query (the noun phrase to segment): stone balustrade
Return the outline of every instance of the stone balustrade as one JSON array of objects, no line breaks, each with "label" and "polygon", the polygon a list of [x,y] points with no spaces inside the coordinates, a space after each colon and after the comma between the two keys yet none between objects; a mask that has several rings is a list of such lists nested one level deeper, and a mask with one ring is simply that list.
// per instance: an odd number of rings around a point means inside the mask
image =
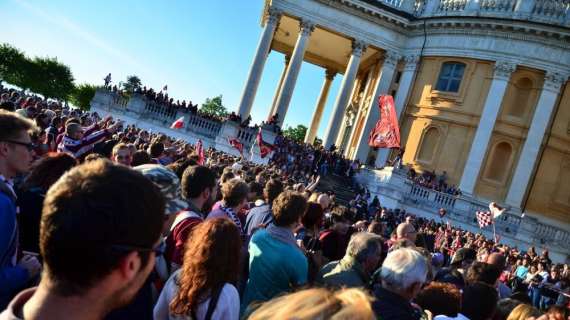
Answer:
[{"label": "stone balustrade", "polygon": [[[253,148],[253,154],[250,153],[251,147],[255,140],[258,129],[251,127],[242,127],[235,121],[220,121],[204,117],[199,114],[193,114],[184,110],[179,110],[151,101],[139,94],[133,94],[130,98],[122,96],[116,93],[101,89],[97,91],[91,102],[91,111],[96,111],[103,117],[109,115],[122,120],[129,124],[133,124],[140,128],[153,132],[161,132],[172,137],[182,139],[194,144],[198,139],[202,140],[206,147],[213,147],[217,149],[238,156],[239,152],[229,145],[228,138],[238,138],[248,150],[244,152],[248,160],[258,163],[267,163],[268,158],[260,159],[259,148]],[[275,134],[271,127],[262,128],[265,142],[274,143]],[[180,129],[170,129],[172,122],[184,116],[184,127]]]},{"label": "stone balustrade", "polygon": [[[476,211],[489,211],[488,203],[469,196],[457,196],[436,191],[413,183],[407,179],[405,170],[398,170],[388,167],[381,170],[375,170],[362,169],[355,177],[357,182],[366,185],[372,195],[377,195],[383,206],[405,209],[409,212],[433,219],[439,220],[438,212],[440,208],[444,208],[448,211],[445,219],[450,219],[456,223],[460,223],[463,228],[472,232],[482,232],[492,237],[492,229],[488,227],[481,230],[478,225],[475,214]],[[570,258],[570,231],[566,230],[561,226],[550,224],[529,215],[523,216],[519,213],[508,210],[495,220],[495,226],[497,234],[501,235],[501,242],[525,248],[532,245],[537,246],[547,246],[556,255],[558,260],[563,261]]]},{"label": "stone balustrade", "polygon": [[419,18],[425,18],[441,16],[468,16],[487,17],[518,20],[526,20],[555,25],[570,26],[570,0],[376,0],[380,3],[415,16]]}]

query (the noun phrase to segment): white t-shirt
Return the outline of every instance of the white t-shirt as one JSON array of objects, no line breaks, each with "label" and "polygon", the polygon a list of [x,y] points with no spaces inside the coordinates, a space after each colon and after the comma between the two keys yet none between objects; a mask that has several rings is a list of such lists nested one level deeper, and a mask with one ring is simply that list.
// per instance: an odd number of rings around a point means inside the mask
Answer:
[{"label": "white t-shirt", "polygon": [[[232,284],[225,283],[220,294],[219,298],[212,316],[212,320],[239,320],[239,313],[240,303],[238,291]],[[155,320],[169,320],[192,319],[191,315],[185,316],[179,316],[170,314],[169,309],[169,304],[171,303],[178,291],[178,287],[175,278],[181,272],[178,269],[169,279],[165,285],[153,310],[153,315]],[[206,315],[210,300],[209,297],[200,304],[195,312],[197,319],[194,320],[203,320]]]}]

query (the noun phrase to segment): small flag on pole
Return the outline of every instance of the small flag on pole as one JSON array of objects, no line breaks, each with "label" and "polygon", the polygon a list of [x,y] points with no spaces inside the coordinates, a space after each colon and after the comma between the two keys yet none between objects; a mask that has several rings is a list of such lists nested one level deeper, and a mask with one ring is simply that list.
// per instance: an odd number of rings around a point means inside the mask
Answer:
[{"label": "small flag on pole", "polygon": [[493,217],[490,211],[476,211],[476,217],[480,228],[483,228],[489,225],[493,224]]},{"label": "small flag on pole", "polygon": [[180,117],[180,118],[173,122],[170,128],[175,129],[180,129],[184,127],[184,116]]},{"label": "small flag on pole", "polygon": [[231,146],[236,149],[241,153],[239,154],[243,154],[243,143],[241,143],[239,139],[235,138],[228,138],[228,141]]}]

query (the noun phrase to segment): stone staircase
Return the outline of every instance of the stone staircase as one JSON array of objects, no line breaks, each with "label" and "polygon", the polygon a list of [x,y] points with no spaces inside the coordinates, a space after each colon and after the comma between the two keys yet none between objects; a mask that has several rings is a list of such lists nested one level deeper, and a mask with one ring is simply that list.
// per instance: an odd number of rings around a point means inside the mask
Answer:
[{"label": "stone staircase", "polygon": [[329,175],[322,177],[316,189],[319,192],[324,192],[333,191],[336,196],[336,203],[341,205],[348,206],[350,200],[352,200],[356,197],[356,193],[353,188],[353,184],[352,179],[348,177],[329,174]]}]

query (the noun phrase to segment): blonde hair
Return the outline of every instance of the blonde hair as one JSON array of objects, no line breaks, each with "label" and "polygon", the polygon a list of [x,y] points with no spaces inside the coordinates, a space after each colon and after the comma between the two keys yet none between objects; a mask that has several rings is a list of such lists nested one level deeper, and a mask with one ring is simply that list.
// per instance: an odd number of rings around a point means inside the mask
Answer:
[{"label": "blonde hair", "polygon": [[372,298],[364,291],[360,289],[344,289],[336,291],[332,291],[321,288],[312,288],[293,293],[275,298],[263,304],[251,314],[248,319],[252,320],[269,319],[306,319],[363,320],[376,319],[371,307]]},{"label": "blonde hair", "polygon": [[525,320],[531,317],[536,317],[541,316],[541,314],[537,309],[530,305],[526,304],[520,304],[512,310],[507,319],[508,320]]}]

